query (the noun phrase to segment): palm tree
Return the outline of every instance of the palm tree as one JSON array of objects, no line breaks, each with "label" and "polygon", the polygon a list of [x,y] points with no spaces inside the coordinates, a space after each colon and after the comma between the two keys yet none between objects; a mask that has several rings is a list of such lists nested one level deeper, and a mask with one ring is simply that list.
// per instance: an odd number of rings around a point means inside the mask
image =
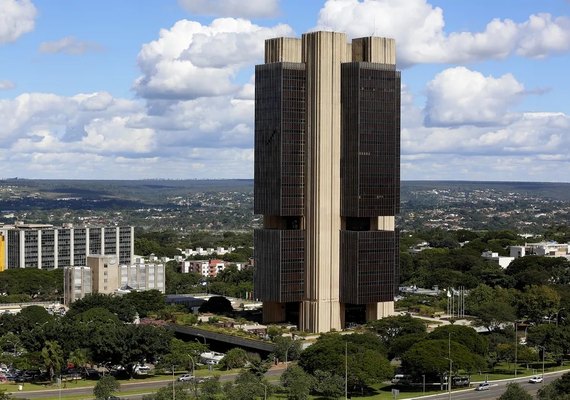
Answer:
[{"label": "palm tree", "polygon": [[88,355],[87,349],[77,349],[73,351],[72,351],[69,356],[68,361],[78,368],[82,368],[86,374],[87,370],[87,365],[90,361]]},{"label": "palm tree", "polygon": [[63,351],[58,343],[54,341],[46,341],[45,345],[41,351],[41,355],[45,366],[49,373],[50,379],[53,382],[56,372],[60,372],[64,360],[63,355]]}]

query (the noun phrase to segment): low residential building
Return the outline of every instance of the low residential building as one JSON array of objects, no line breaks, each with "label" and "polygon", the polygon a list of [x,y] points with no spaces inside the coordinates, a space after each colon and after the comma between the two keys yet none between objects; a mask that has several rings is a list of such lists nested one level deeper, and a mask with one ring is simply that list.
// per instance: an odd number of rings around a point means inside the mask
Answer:
[{"label": "low residential building", "polygon": [[213,259],[211,260],[195,260],[191,261],[189,260],[183,261],[179,263],[181,273],[197,273],[205,277],[216,277],[219,272],[223,271],[228,263],[222,260]]}]

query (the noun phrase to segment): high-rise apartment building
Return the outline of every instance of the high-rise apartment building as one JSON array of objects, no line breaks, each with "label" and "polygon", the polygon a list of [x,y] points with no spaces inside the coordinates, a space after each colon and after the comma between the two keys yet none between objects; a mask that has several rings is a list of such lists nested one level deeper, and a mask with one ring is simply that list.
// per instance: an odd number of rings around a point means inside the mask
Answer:
[{"label": "high-rise apartment building", "polygon": [[393,314],[393,300],[398,281],[398,235],[395,229],[395,216],[399,210],[400,168],[400,75],[395,66],[395,40],[386,38],[370,37],[355,39],[348,43],[345,34],[332,32],[311,32],[297,38],[278,38],[265,41],[265,63],[255,67],[255,213],[263,215],[263,229],[255,230],[255,297],[263,301],[263,317],[265,322],[295,321],[304,331],[321,332],[341,329],[350,321],[374,320]]},{"label": "high-rise apartment building", "polygon": [[74,227],[70,225],[59,227],[47,224],[32,224],[16,223],[18,224],[0,226],[0,233],[2,237],[0,248],[0,270],[11,268],[34,268],[49,269],[72,266],[86,266],[86,256],[93,254],[114,255],[120,264],[129,264],[133,261],[134,247],[134,227]]}]

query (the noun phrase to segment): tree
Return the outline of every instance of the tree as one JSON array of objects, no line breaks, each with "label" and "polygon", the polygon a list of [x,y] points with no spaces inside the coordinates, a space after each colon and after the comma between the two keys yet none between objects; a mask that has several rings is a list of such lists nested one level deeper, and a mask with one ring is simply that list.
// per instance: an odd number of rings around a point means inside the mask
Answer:
[{"label": "tree", "polygon": [[134,325],[130,324],[123,327],[123,344],[124,348],[121,354],[121,359],[119,364],[128,367],[129,371],[133,374],[135,365],[147,362],[154,363],[162,355],[168,353],[170,341],[172,337],[172,332],[162,327],[157,327],[150,325]]},{"label": "tree", "polygon": [[497,331],[505,323],[514,321],[516,318],[516,309],[508,303],[500,300],[495,300],[493,301],[489,301],[479,304],[473,314],[476,318],[475,323],[476,326],[482,326],[486,328],[490,331]]},{"label": "tree", "polygon": [[214,296],[209,298],[206,302],[201,305],[198,312],[204,313],[211,312],[209,313],[222,314],[229,313],[233,312],[233,308],[230,301],[226,298],[222,296]]},{"label": "tree", "polygon": [[560,303],[560,295],[553,289],[547,286],[541,286],[533,285],[521,294],[518,303],[518,313],[521,318],[525,317],[536,323],[540,323],[545,317],[549,318],[557,313]]},{"label": "tree", "polygon": [[274,325],[270,325],[267,329],[266,331],[271,341],[274,341],[277,337],[281,336],[282,330],[279,326]]},{"label": "tree", "polygon": [[143,400],[171,400],[174,398],[177,400],[192,400],[196,397],[188,391],[186,386],[182,383],[171,383],[166,386],[159,389],[156,393],[148,395],[143,396]]},{"label": "tree", "polygon": [[344,395],[345,385],[344,378],[336,374],[333,374],[327,371],[316,370],[313,375],[314,375],[314,383],[315,381],[314,391],[318,394],[327,398],[337,399]]},{"label": "tree", "polygon": [[[302,352],[298,364],[307,372],[313,374],[318,370],[328,372],[334,375],[344,371],[346,362],[348,366],[348,380],[351,387],[356,390],[361,390],[366,386],[381,382],[392,377],[393,369],[385,356],[385,348],[374,334],[363,334],[341,335],[335,333],[328,333],[320,336],[315,343]],[[346,351],[348,358],[344,355]]]},{"label": "tree", "polygon": [[484,337],[480,336],[475,329],[467,326],[457,325],[445,325],[438,327],[428,335],[428,339],[447,339],[449,338],[453,341],[463,345],[473,352],[480,355],[486,355],[488,344]]},{"label": "tree", "polygon": [[105,375],[99,379],[94,388],[93,393],[96,399],[106,399],[111,396],[120,389],[120,385],[114,377],[110,375]]},{"label": "tree", "polygon": [[282,385],[287,389],[287,400],[306,400],[309,398],[309,394],[313,386],[313,378],[309,375],[301,368],[295,365],[290,365],[287,369],[281,376],[280,380]]},{"label": "tree", "polygon": [[216,376],[206,380],[202,385],[198,399],[201,400],[217,400],[222,392],[222,388],[219,381],[219,377]]},{"label": "tree", "polygon": [[87,365],[89,361],[87,351],[86,349],[76,349],[69,354],[68,361],[71,363],[77,368],[82,368],[86,369],[86,365]]},{"label": "tree", "polygon": [[224,390],[225,394],[228,399],[253,400],[260,398],[269,398],[273,388],[269,382],[249,371],[242,371],[236,378],[233,384],[230,383],[224,386]]},{"label": "tree", "polygon": [[531,400],[534,398],[530,394],[525,391],[519,384],[515,383],[509,383],[506,390],[499,398],[499,400]]},{"label": "tree", "polygon": [[234,348],[229,350],[226,354],[221,361],[222,366],[228,370],[230,369],[241,368],[245,366],[248,360],[246,351],[240,348]]},{"label": "tree", "polygon": [[397,337],[391,341],[390,349],[389,347],[388,352],[388,359],[400,358],[402,355],[416,343],[420,342],[426,339],[427,335],[426,333],[420,333],[418,334],[408,334],[401,336]]},{"label": "tree", "polygon": [[44,365],[48,371],[51,380],[52,382],[57,371],[58,374],[62,367],[64,359],[63,358],[63,352],[61,348],[57,342],[51,341],[47,341],[44,347],[41,352],[42,359]]},{"label": "tree", "polygon": [[449,361],[448,359],[451,355],[454,371],[463,370],[467,372],[472,372],[479,371],[487,366],[484,358],[476,354],[463,345],[453,341],[443,340],[427,340],[413,345],[402,357],[402,368],[416,378],[421,377],[424,373],[428,379],[434,379],[439,378],[443,383],[443,379],[449,370]]},{"label": "tree", "polygon": [[392,316],[370,322],[367,326],[369,329],[379,335],[381,342],[388,347],[389,347],[392,340],[397,337],[408,334],[420,334],[426,332],[426,324],[420,319],[413,318],[409,315],[402,316]]},{"label": "tree", "polygon": [[174,367],[178,369],[184,368],[188,368],[188,371],[192,373],[195,372],[190,368],[193,368],[199,360],[200,353],[207,351],[208,347],[204,344],[196,341],[192,342],[186,342],[176,338],[171,338],[169,345],[169,352],[162,357],[161,358],[159,363],[161,367],[168,369]]},{"label": "tree", "polygon": [[159,290],[147,290],[145,291],[135,291],[128,293],[123,296],[125,301],[133,306],[140,317],[147,317],[151,313],[156,313],[166,306],[165,297]]},{"label": "tree", "polygon": [[281,336],[275,338],[274,343],[275,347],[274,354],[279,360],[284,361],[288,361],[297,360],[300,355],[302,350],[302,346],[301,341],[295,340],[289,337]]},{"label": "tree", "polygon": [[65,318],[72,318],[76,315],[92,308],[105,308],[118,317],[121,321],[130,323],[134,320],[136,313],[135,307],[130,304],[121,297],[112,296],[98,293],[94,293],[72,303],[69,310],[66,314]]},{"label": "tree", "polygon": [[538,395],[538,400],[566,400],[570,399],[570,373],[566,373],[551,383],[545,386],[539,390]]}]

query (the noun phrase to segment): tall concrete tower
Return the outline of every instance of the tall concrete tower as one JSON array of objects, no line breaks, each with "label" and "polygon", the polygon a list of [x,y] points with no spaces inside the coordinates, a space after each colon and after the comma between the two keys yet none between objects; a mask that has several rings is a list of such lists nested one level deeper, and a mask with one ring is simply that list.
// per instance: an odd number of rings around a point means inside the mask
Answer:
[{"label": "tall concrete tower", "polygon": [[332,32],[305,33],[301,39],[281,38],[267,40],[265,44],[265,64],[256,66],[255,119],[255,213],[263,215],[263,229],[256,230],[254,237],[256,265],[255,296],[264,302],[263,315],[265,323],[287,321],[298,323],[301,329],[311,332],[324,332],[342,329],[347,322],[379,319],[393,313],[393,297],[397,283],[398,241],[393,218],[399,209],[400,74],[395,67],[395,43],[393,39],[373,37],[354,39],[350,45],[344,34]]}]

